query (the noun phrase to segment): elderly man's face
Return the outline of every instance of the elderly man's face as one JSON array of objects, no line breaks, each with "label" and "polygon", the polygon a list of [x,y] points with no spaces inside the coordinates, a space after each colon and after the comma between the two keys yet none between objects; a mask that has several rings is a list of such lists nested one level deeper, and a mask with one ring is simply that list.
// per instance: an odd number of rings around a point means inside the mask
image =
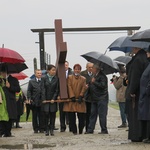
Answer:
[{"label": "elderly man's face", "polygon": [[97,73],[97,68],[93,67],[92,69],[92,73],[95,74]]}]

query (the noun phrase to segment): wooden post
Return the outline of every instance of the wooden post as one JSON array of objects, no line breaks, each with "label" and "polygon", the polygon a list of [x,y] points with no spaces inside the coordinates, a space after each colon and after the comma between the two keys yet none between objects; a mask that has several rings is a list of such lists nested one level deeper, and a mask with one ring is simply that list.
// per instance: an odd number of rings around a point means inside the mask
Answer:
[{"label": "wooden post", "polygon": [[55,30],[56,46],[57,57],[56,64],[57,70],[57,74],[59,78],[60,86],[60,98],[62,99],[66,99],[68,98],[67,87],[66,76],[65,67],[65,63],[67,52],[67,46],[66,42],[63,42],[62,26],[62,21],[60,20],[55,20]]}]

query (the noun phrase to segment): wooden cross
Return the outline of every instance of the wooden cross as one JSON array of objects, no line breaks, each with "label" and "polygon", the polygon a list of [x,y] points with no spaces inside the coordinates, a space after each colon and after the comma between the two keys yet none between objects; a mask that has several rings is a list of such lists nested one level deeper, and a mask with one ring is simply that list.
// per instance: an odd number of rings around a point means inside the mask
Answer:
[{"label": "wooden cross", "polygon": [[67,87],[66,76],[65,67],[65,63],[67,52],[67,43],[65,42],[63,42],[62,26],[62,20],[55,20],[55,32],[56,46],[57,58],[56,60],[57,74],[59,78],[60,90],[60,98],[62,99],[66,99],[68,98]]}]

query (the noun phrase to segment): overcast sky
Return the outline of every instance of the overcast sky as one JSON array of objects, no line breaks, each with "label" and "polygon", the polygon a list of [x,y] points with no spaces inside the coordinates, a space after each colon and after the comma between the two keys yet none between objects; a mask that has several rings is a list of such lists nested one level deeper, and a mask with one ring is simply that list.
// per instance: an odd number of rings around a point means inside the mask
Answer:
[{"label": "overcast sky", "polygon": [[[37,33],[33,33],[30,29],[41,28],[54,28],[54,19],[62,19],[62,24],[64,28],[81,27],[98,27],[137,26],[141,26],[141,30],[150,29],[150,17],[149,13],[150,1],[148,0],[0,0],[0,48],[3,43],[6,48],[9,48],[15,50],[21,54],[25,59],[29,69],[23,71],[29,76],[33,74],[33,59],[35,56],[38,60],[38,69],[39,67],[39,44],[34,43],[39,41],[38,38],[39,38]],[[108,46],[117,38],[121,36],[127,35],[127,33],[123,32],[115,34],[115,33],[106,33],[99,32],[99,34],[63,34],[64,42],[67,42],[67,59],[70,63],[70,68],[76,63],[80,63],[85,70],[86,60],[80,56],[80,55],[90,51],[99,51],[104,53]],[[55,65],[56,57],[56,53],[55,38],[54,34],[46,33],[45,38],[45,51],[51,55],[51,63]],[[114,53],[107,54],[113,58],[118,55],[123,55],[123,53]]]}]

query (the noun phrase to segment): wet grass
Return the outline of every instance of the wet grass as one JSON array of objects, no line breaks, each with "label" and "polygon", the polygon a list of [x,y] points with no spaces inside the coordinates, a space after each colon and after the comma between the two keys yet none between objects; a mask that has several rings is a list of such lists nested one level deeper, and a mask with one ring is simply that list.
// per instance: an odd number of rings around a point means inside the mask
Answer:
[{"label": "wet grass", "polygon": [[109,107],[111,107],[115,109],[119,110],[119,106],[117,102],[109,102]]}]

